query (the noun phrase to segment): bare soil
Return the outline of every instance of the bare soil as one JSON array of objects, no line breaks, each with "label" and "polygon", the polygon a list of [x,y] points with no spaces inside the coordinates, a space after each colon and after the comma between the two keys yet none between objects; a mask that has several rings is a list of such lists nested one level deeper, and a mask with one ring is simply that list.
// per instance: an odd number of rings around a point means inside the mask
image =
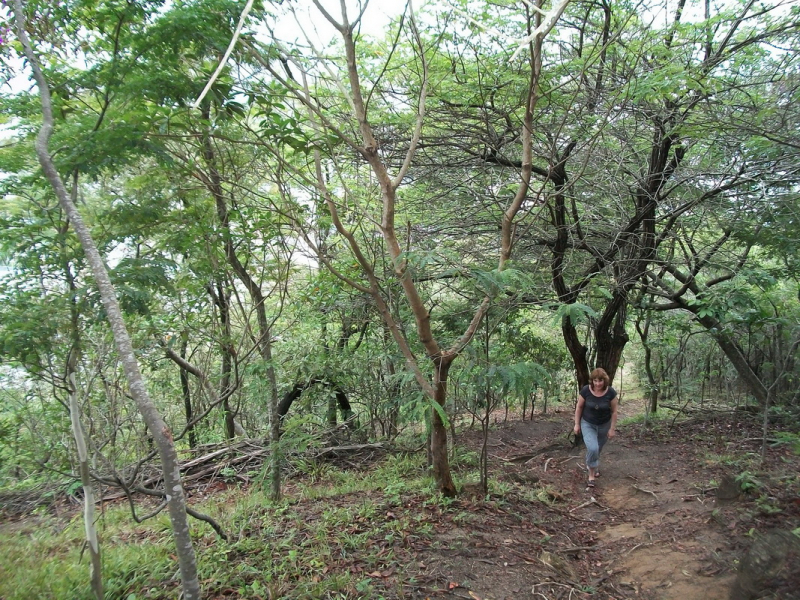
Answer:
[{"label": "bare soil", "polygon": [[[239,564],[252,580],[259,579],[259,553],[285,537],[300,549],[320,534],[312,527],[330,507],[345,508],[354,518],[342,531],[365,539],[357,549],[336,546],[343,542],[334,534],[327,542],[329,560],[323,569],[298,563],[298,578],[278,582],[268,595],[252,596],[223,578],[203,582],[207,598],[313,598],[299,589],[302,582],[344,573],[373,582],[368,596],[354,588],[336,598],[517,600],[596,599],[690,600],[755,599],[800,600],[800,551],[793,530],[800,532],[800,458],[787,443],[772,443],[764,463],[760,462],[760,416],[737,411],[722,413],[703,412],[684,422],[621,426],[602,453],[600,474],[595,488],[588,488],[582,449],[571,448],[567,439],[573,415],[565,412],[493,423],[488,439],[490,494],[478,493],[473,466],[454,473],[463,486],[460,497],[448,502],[419,494],[384,490],[291,502],[299,519],[263,532],[256,518],[226,554],[232,573]],[[248,494],[248,484],[194,481],[189,493],[193,502],[217,493]],[[458,435],[459,454],[479,452],[483,436],[476,429]],[[146,598],[177,598],[179,584],[172,579],[152,586]],[[0,524],[5,530],[36,528],[36,516],[30,515]],[[779,441],[780,432],[798,432],[796,418],[772,424],[770,438]],[[218,544],[216,537],[203,536],[201,553]],[[75,505],[56,511],[66,517],[79,511]],[[364,506],[374,507],[374,517],[362,517]],[[406,524],[403,531],[391,529],[392,522]],[[291,498],[293,482],[286,485],[286,497]],[[373,468],[363,460],[355,469]],[[744,578],[738,574],[741,564],[747,565]]]},{"label": "bare soil", "polygon": [[[774,574],[757,573],[753,593],[732,592],[740,560],[759,533],[778,528],[789,531],[800,526],[800,460],[785,446],[770,448],[768,458],[757,474],[743,479],[752,494],[740,493],[741,460],[760,450],[758,419],[745,414],[708,415],[668,427],[647,430],[639,424],[621,428],[603,451],[597,487],[587,488],[582,450],[571,449],[565,440],[573,419],[566,413],[497,425],[490,435],[491,476],[513,487],[511,491],[488,501],[465,497],[457,501],[475,516],[467,524],[441,520],[435,539],[421,557],[426,568],[419,576],[429,585],[412,596],[420,598],[459,597],[486,600],[577,598],[636,598],[668,600],[743,598],[800,599],[800,563],[796,545],[782,552]],[[715,495],[722,480],[734,482],[737,493],[723,504]],[[480,443],[478,434],[469,434],[459,442],[475,447]],[[545,502],[527,501],[533,491]]]}]

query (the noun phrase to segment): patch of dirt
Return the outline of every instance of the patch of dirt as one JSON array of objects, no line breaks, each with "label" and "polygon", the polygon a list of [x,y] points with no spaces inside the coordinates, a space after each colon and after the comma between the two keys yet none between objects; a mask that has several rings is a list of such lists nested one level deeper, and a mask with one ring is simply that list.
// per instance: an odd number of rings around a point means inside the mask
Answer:
[{"label": "patch of dirt", "polygon": [[[460,498],[455,505],[473,515],[469,523],[453,528],[442,526],[428,550],[422,553],[426,570],[418,574],[437,588],[419,589],[414,598],[458,597],[485,600],[576,598],[640,598],[654,600],[729,599],[738,563],[757,533],[778,525],[785,532],[800,526],[800,503],[796,499],[800,486],[800,460],[785,448],[772,449],[755,497],[743,496],[738,502],[717,506],[714,495],[717,482],[727,474],[724,456],[745,456],[759,448],[757,419],[733,415],[703,418],[650,432],[638,425],[618,428],[618,435],[604,449],[596,488],[587,488],[583,451],[569,448],[566,438],[572,422],[571,414],[563,413],[528,421],[505,422],[490,433],[490,477],[512,487],[512,491],[490,499]],[[761,581],[760,598],[797,599],[800,588],[800,565],[794,556],[770,580]],[[466,434],[458,443],[477,448],[480,434]]]},{"label": "patch of dirt", "polygon": [[[495,424],[488,439],[491,495],[480,494],[471,471],[454,474],[464,488],[457,499],[445,500],[395,489],[303,499],[289,480],[285,486],[286,498],[292,497],[291,518],[261,521],[257,507],[225,554],[229,572],[246,572],[235,587],[223,577],[205,585],[206,598],[248,598],[245,585],[260,581],[260,566],[275,552],[296,551],[298,558],[289,564],[291,575],[271,583],[269,598],[320,598],[303,590],[303,585],[343,573],[369,583],[369,595],[357,589],[342,590],[336,597],[364,600],[380,597],[389,600],[461,598],[475,600],[576,600],[583,599],[700,600],[747,599],[800,600],[800,544],[790,531],[800,529],[800,459],[787,444],[772,444],[763,465],[758,462],[761,420],[746,413],[708,414],[670,427],[657,423],[649,430],[639,425],[618,427],[618,435],[604,448],[597,487],[588,488],[582,450],[569,447],[572,414],[564,412]],[[479,453],[482,440],[477,430],[458,435],[457,446]],[[228,484],[213,481],[190,492],[195,499],[222,492]],[[37,526],[37,516],[0,523],[8,531]],[[326,532],[317,527],[326,511],[346,516]],[[772,424],[775,439],[780,431],[798,432],[797,418]],[[213,535],[204,535],[198,549],[201,556],[219,543]],[[175,598],[176,581],[164,582],[163,594],[148,598]],[[380,457],[371,455],[359,468],[369,470]],[[740,563],[750,569],[745,579],[736,575]],[[247,495],[247,483],[233,491]],[[318,564],[304,559],[306,549]]]}]

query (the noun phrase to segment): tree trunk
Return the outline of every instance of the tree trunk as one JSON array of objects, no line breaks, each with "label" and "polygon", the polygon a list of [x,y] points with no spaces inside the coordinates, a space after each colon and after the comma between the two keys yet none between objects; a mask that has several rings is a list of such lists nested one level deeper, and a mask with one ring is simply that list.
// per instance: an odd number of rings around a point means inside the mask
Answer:
[{"label": "tree trunk", "polygon": [[[189,381],[189,374],[184,368],[180,367],[180,378],[182,394],[190,448],[195,448],[197,445],[197,436],[193,419],[193,411]],[[184,330],[181,333],[180,357],[184,360],[188,360],[188,331]]]},{"label": "tree trunk", "polygon": [[272,360],[272,346],[268,335],[263,344],[262,357],[265,361],[268,387],[268,404],[270,435],[270,480],[271,484],[270,493],[271,499],[277,502],[281,497],[281,464],[282,456],[280,450],[280,418],[278,414],[277,405],[278,392],[276,375]]},{"label": "tree trunk", "polygon": [[222,283],[217,281],[217,293],[220,323],[222,327],[222,337],[220,350],[222,359],[221,366],[220,393],[225,399],[222,404],[224,419],[224,426],[226,439],[231,440],[236,436],[235,415],[231,408],[229,398],[227,393],[231,385],[231,379],[233,367],[233,359],[234,351],[232,345],[232,340],[230,316],[229,293]]},{"label": "tree trunk", "polygon": [[[768,395],[766,387],[747,361],[741,347],[725,333],[723,325],[711,316],[700,317],[695,314],[698,322],[706,328],[734,367],[750,393],[755,397],[760,406],[766,405]],[[686,308],[692,312],[691,307]]]},{"label": "tree trunk", "polygon": [[[63,262],[62,266],[69,294],[71,348],[68,353],[65,368],[66,381],[68,390],[68,405],[73,436],[78,454],[80,478],[84,494],[84,525],[87,545],[90,557],[90,583],[93,594],[97,600],[103,600],[103,585],[101,556],[95,520],[95,500],[90,473],[88,449],[81,421],[81,411],[79,402],[76,375],[81,348],[80,319],[77,296],[77,287],[66,250],[66,238],[69,228],[69,222],[65,221],[58,228],[60,248]],[[78,174],[76,173],[73,181],[72,194],[73,199],[77,197]]]},{"label": "tree trunk", "polygon": [[[345,226],[333,193],[323,172],[321,152],[315,149],[316,186],[328,208],[334,226],[345,239],[369,285],[362,283],[338,273],[323,254],[318,252],[320,259],[339,277],[353,287],[371,295],[385,323],[401,350],[408,366],[425,394],[434,404],[431,433],[431,451],[434,474],[442,494],[450,496],[456,494],[448,463],[447,434],[444,419],[448,371],[452,362],[470,342],[490,303],[488,295],[481,301],[463,335],[447,350],[442,350],[431,325],[431,315],[409,269],[407,246],[398,240],[396,225],[397,191],[408,175],[423,134],[429,81],[427,49],[418,30],[411,4],[406,7],[410,31],[416,47],[421,77],[417,91],[416,118],[401,164],[392,177],[385,159],[386,155],[375,135],[368,113],[370,93],[363,93],[354,33],[358,30],[361,14],[351,23],[344,3],[341,4],[341,21],[337,20],[315,0],[321,15],[341,34],[346,58],[347,93],[353,120],[353,129],[358,131],[358,139],[350,138],[348,142],[369,166],[381,191],[381,211],[379,227],[390,263],[414,319],[418,340],[435,369],[433,383],[425,376],[403,330],[398,325],[383,296],[385,287],[376,274],[372,258],[364,252],[352,231]],[[538,102],[542,63],[542,43],[566,7],[566,3],[555,5],[548,13],[541,10],[542,1],[536,0],[533,10],[526,4],[526,14],[536,25],[529,23],[530,73],[526,110],[521,130],[523,156],[517,190],[504,211],[500,231],[500,254],[497,270],[503,270],[510,257],[516,233],[515,219],[529,198],[532,169],[532,150],[533,112]],[[276,70],[264,59],[262,63],[278,81],[282,81],[308,109],[310,118],[320,133],[327,126],[305,77],[301,88]]]},{"label": "tree trunk", "polygon": [[34,75],[40,93],[43,121],[35,146],[37,155],[45,175],[51,185],[81,244],[96,282],[128,384],[130,392],[157,446],[162,466],[165,489],[181,577],[184,600],[199,600],[201,592],[197,572],[196,559],[190,534],[185,495],[180,476],[179,463],[171,432],[151,400],[143,381],[130,337],[127,330],[117,298],[106,268],[89,230],[71,199],[55,166],[48,147],[54,127],[50,91],[30,42],[25,28],[26,20],[21,0],[14,0],[17,34]]},{"label": "tree trunk", "polygon": [[[271,323],[267,317],[265,297],[260,284],[250,273],[238,257],[230,226],[230,218],[225,193],[222,186],[222,179],[217,169],[217,159],[211,142],[210,133],[206,132],[203,137],[203,157],[209,170],[209,176],[205,178],[209,190],[213,196],[220,225],[225,256],[235,275],[248,291],[254,306],[258,324],[258,351],[264,365],[268,384],[268,405],[271,457],[271,496],[276,502],[280,497],[281,482],[280,477],[280,456],[279,452],[280,422],[278,414],[278,399],[277,380],[272,360]],[[210,109],[207,103],[202,106],[203,117],[208,120],[210,116]]]},{"label": "tree trunk", "polygon": [[[605,369],[612,383],[614,379],[621,360],[624,349],[629,339],[625,326],[627,311],[626,293],[615,302],[609,304],[595,329],[595,337],[597,349],[597,357],[596,366]],[[613,327],[608,326],[613,319]]]},{"label": "tree trunk", "polygon": [[572,358],[574,366],[579,389],[589,384],[590,369],[587,360],[588,348],[581,342],[576,329],[567,316],[562,318],[562,331],[566,346]]},{"label": "tree trunk", "polygon": [[640,319],[637,319],[635,325],[638,332],[645,352],[644,359],[644,366],[648,381],[648,406],[646,411],[646,415],[657,412],[658,404],[658,396],[659,390],[657,381],[652,368],[652,349],[649,343],[649,330],[651,322],[649,312],[644,325],[642,328]]},{"label": "tree trunk", "polygon": [[447,430],[442,415],[445,411],[447,392],[447,382],[450,368],[454,357],[449,358],[439,358],[434,361],[435,369],[434,384],[435,396],[434,400],[439,408],[434,407],[432,414],[431,457],[434,477],[437,482],[437,486],[445,497],[454,497],[458,494],[450,472],[447,443]]},{"label": "tree trunk", "polygon": [[[87,545],[90,557],[91,588],[97,600],[103,600],[103,588],[101,554],[95,523],[95,500],[90,473],[87,446],[80,417],[80,408],[75,373],[77,366],[78,345],[73,345],[67,361],[67,377],[69,392],[69,410],[73,435],[78,453],[80,477],[84,494],[84,523]],[[73,331],[73,335],[77,335],[77,331]]]}]

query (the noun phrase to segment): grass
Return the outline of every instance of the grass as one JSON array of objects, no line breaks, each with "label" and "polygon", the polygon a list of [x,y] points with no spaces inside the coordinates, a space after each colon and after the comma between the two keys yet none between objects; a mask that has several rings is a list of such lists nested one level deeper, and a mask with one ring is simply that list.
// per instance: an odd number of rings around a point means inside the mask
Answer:
[{"label": "grass", "polygon": [[[256,485],[246,490],[232,489],[191,505],[216,519],[229,535],[230,541],[220,540],[208,526],[194,520],[192,528],[201,584],[208,597],[357,599],[382,597],[390,575],[401,580],[404,568],[413,558],[414,548],[433,534],[432,512],[447,509],[445,501],[431,501],[432,485],[420,457],[391,456],[367,473],[345,472],[331,466],[317,470],[316,483],[286,482],[286,499],[274,504]],[[81,555],[84,534],[81,512],[67,520],[42,514],[23,523],[0,527],[0,545],[4,550],[0,565],[0,598],[7,600],[65,599],[76,600],[90,599],[88,554]],[[125,505],[105,506],[98,521],[106,598],[129,600],[177,598],[179,593],[178,571],[168,519],[165,513],[143,524],[134,524]]]},{"label": "grass", "polygon": [[[83,552],[84,533],[82,515],[78,514],[66,523],[66,527],[55,517],[36,519],[12,531],[3,530],[0,534],[0,544],[4,551],[0,566],[0,596],[6,600],[69,598],[77,600],[92,598],[88,583],[89,577],[88,555]],[[116,524],[118,509],[109,510],[112,522],[108,527],[98,524],[105,542],[102,551],[104,578],[109,597],[127,598],[132,591],[157,586],[163,591],[163,582],[175,573],[177,566],[170,558],[169,546],[171,539],[168,528],[156,521],[147,527]]]},{"label": "grass", "polygon": [[[647,415],[648,427],[657,428],[663,425],[670,425],[674,419],[676,411],[670,408],[662,407],[656,412]],[[644,424],[645,420],[645,413],[639,413],[620,420],[619,425],[635,425]]]}]

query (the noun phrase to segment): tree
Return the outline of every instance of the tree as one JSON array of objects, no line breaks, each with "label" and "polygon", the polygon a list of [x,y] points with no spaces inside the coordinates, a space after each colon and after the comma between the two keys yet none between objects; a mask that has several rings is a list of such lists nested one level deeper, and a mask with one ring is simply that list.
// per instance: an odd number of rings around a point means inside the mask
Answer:
[{"label": "tree", "polygon": [[[554,63],[542,80],[544,102],[534,123],[532,172],[544,188],[532,201],[538,205],[516,243],[518,266],[525,264],[535,281],[545,279],[540,266],[548,263],[550,285],[556,301],[564,306],[561,326],[565,343],[573,358],[578,384],[585,385],[592,365],[603,366],[613,378],[628,340],[628,308],[643,277],[667,257],[672,239],[696,228],[703,215],[725,215],[755,198],[754,189],[796,170],[788,136],[774,133],[774,124],[792,122],[784,107],[794,88],[774,85],[794,70],[795,54],[769,51],[770,44],[789,44],[797,32],[797,14],[773,5],[756,10],[752,2],[737,3],[712,15],[709,4],[704,18],[696,18],[685,2],[678,2],[666,27],[653,26],[665,17],[661,7],[633,7],[621,2],[581,3],[572,3],[561,23],[560,36],[550,39],[544,50]],[[515,175],[523,168],[521,138],[516,132],[524,104],[518,101],[518,88],[513,76],[501,77],[493,55],[478,52],[474,42],[461,41],[467,49],[452,57],[453,70],[465,80],[471,70],[482,70],[481,85],[461,88],[464,101],[442,100],[438,122],[462,124],[458,135],[442,136],[431,147],[441,157],[438,164],[471,165],[469,176],[485,186],[484,166]],[[540,289],[529,292],[530,302],[551,301]],[[495,29],[504,25],[490,20]]]},{"label": "tree", "polygon": [[[357,29],[366,6],[352,19],[343,3],[339,17],[334,17],[316,0],[314,4],[323,18],[340,34],[347,69],[339,73],[331,64],[328,69],[333,89],[317,76],[318,69],[287,52],[279,56],[288,69],[284,70],[259,54],[263,66],[306,110],[313,134],[313,160],[306,166],[310,171],[293,170],[312,186],[314,196],[326,207],[337,233],[343,239],[361,271],[358,279],[342,274],[323,253],[317,252],[321,261],[346,283],[371,297],[421,389],[432,404],[432,426],[431,449],[434,476],[441,493],[451,496],[457,492],[450,473],[447,452],[446,408],[448,376],[454,360],[473,338],[492,301],[488,294],[479,300],[462,334],[445,347],[434,329],[430,309],[416,279],[420,276],[408,249],[403,246],[397,224],[400,191],[407,177],[413,177],[415,160],[425,126],[427,98],[430,86],[429,60],[436,47],[425,47],[410,1],[398,34],[407,33],[413,54],[395,58],[398,48],[395,44],[387,49],[388,58],[375,73],[375,81],[370,87],[363,74],[366,65],[358,51]],[[543,40],[565,7],[562,2],[546,12],[526,10],[529,38],[526,42],[528,76],[525,113],[520,135],[528,141],[539,96]],[[385,246],[379,252],[384,253],[391,275],[400,286],[419,344],[433,371],[422,365],[398,315],[388,304],[384,289],[392,284],[386,273],[376,269],[378,256],[370,257],[357,233],[364,221],[374,222]],[[530,144],[523,144],[522,174],[515,193],[508,196],[500,223],[500,235],[496,272],[503,273],[511,256],[515,219],[523,208],[531,180]],[[407,136],[402,144],[396,139],[388,139],[385,147],[371,107],[378,104],[391,115],[400,101],[411,110],[397,122]],[[403,82],[402,101],[382,93],[379,83],[383,72],[396,68],[396,60],[408,61],[407,80]],[[362,197],[353,185],[365,185],[368,192],[352,211],[348,198]],[[308,233],[308,223],[297,218],[308,245],[318,248]],[[347,169],[343,168],[343,151],[352,152]],[[373,192],[380,200],[371,207],[369,197]],[[332,111],[346,108],[332,119]],[[300,71],[299,77],[292,74],[293,68]]]},{"label": "tree", "polygon": [[48,145],[54,126],[50,89],[29,39],[26,27],[27,20],[21,0],[15,0],[14,5],[16,32],[35,79],[41,99],[43,122],[36,143],[36,152],[43,171],[80,241],[98,287],[128,381],[130,391],[158,447],[162,465],[165,490],[181,573],[184,596],[187,600],[200,599],[200,590],[194,551],[189,531],[185,497],[177,462],[177,456],[170,431],[150,399],[143,381],[138,364],[114,289],[102,258],[87,227],[65,187],[51,155]]}]

